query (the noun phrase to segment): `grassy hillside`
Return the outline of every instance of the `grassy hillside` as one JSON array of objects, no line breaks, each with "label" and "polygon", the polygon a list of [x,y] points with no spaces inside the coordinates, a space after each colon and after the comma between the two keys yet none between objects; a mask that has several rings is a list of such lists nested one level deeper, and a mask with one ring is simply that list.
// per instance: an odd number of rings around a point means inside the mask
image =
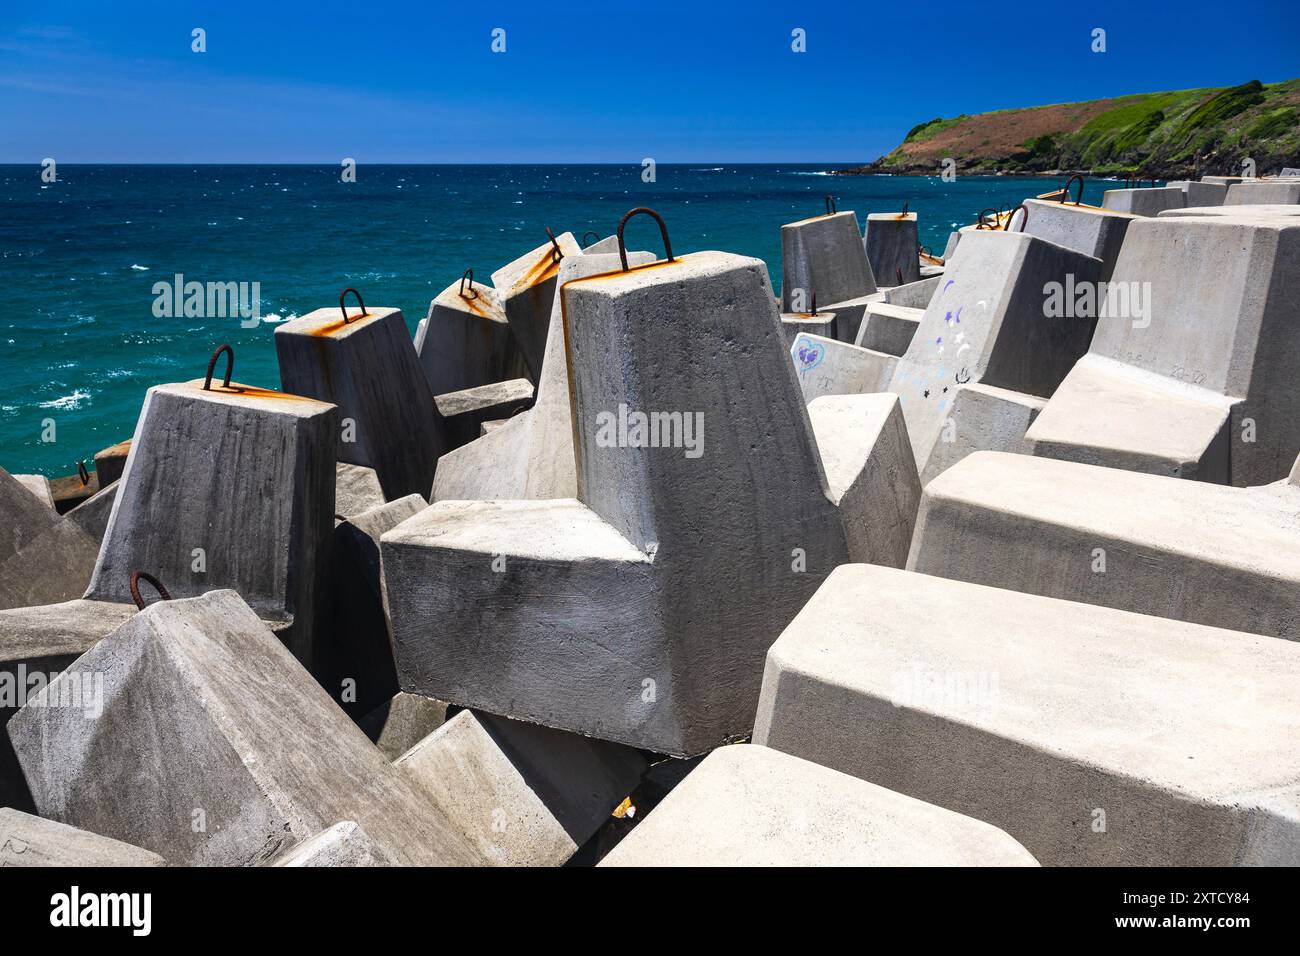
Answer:
[{"label": "grassy hillside", "polygon": [[1199,173],[1240,173],[1242,158],[1254,158],[1259,175],[1274,173],[1280,166],[1300,166],[1300,79],[1266,85],[1254,80],[1239,86],[1141,94],[1102,100],[1016,109],[930,120],[913,128],[897,148],[860,172],[938,173],[945,158],[952,157],[962,173],[1078,171],[1102,175],[1130,173],[1168,178]]}]

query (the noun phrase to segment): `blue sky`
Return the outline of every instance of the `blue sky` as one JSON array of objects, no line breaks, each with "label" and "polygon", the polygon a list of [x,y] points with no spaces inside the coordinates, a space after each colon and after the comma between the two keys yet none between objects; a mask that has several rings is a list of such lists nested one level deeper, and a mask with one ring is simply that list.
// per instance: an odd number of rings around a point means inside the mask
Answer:
[{"label": "blue sky", "polygon": [[[0,162],[239,162],[464,162],[700,162],[867,162],[893,147],[913,124],[938,116],[1151,91],[1289,79],[1300,75],[1300,22],[1292,3],[1060,4],[747,2],[457,3],[337,0],[243,2],[6,0],[0,10]],[[1107,53],[1091,53],[1091,30],[1107,30]],[[207,53],[191,52],[191,29],[206,29]],[[806,30],[807,53],[791,52],[791,30]],[[506,53],[491,53],[492,29],[506,30]]]}]

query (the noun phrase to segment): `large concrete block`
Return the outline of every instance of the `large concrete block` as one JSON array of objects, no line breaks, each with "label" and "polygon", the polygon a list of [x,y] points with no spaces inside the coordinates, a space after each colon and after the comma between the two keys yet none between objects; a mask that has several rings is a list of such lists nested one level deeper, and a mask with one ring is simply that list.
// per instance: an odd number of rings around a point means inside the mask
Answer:
[{"label": "large concrete block", "polygon": [[[1226,184],[1192,181],[1169,181],[1167,186],[1180,188],[1184,194],[1184,207],[1173,206],[1173,209],[1188,207],[1215,207],[1220,206],[1224,203],[1228,189]],[[1165,215],[1169,210],[1164,210],[1159,215]]]},{"label": "large concrete block", "polygon": [[884,303],[874,303],[867,308],[865,321],[861,324],[855,344],[860,347],[901,357],[905,355],[914,337],[924,313],[924,308],[914,308]]},{"label": "large concrete block", "polygon": [[484,422],[516,415],[531,407],[534,401],[535,389],[528,379],[518,378],[435,396],[435,403],[444,424],[450,451],[442,456],[440,463],[456,450],[474,441],[479,437]]},{"label": "large concrete block", "polygon": [[283,853],[269,864],[276,867],[381,867],[395,865],[392,857],[379,845],[373,841],[361,826],[354,821],[343,821],[328,828]]},{"label": "large concrete block", "polygon": [[1300,216],[1300,205],[1268,204],[1252,204],[1250,205],[1229,205],[1198,207],[1166,210],[1160,214],[1159,218],[1192,216],[1193,217],[1226,217],[1239,219],[1262,218],[1288,218]]},{"label": "large concrete block", "polygon": [[1300,181],[1285,180],[1240,182],[1230,185],[1223,204],[1227,205],[1278,204],[1291,205],[1300,204]]},{"label": "large concrete block", "polygon": [[117,443],[96,453],[94,457],[95,469],[100,488],[105,488],[120,478],[124,470],[126,461],[130,451],[131,443],[130,439]]},{"label": "large concrete block", "polygon": [[898,360],[897,356],[873,351],[829,338],[801,333],[791,347],[791,356],[805,402],[826,395],[859,394],[886,391]]},{"label": "large concrete block", "polygon": [[345,315],[340,308],[319,309],[275,328],[275,339],[282,387],[286,392],[337,405],[341,421],[336,446],[337,461],[373,468],[389,501],[410,494],[428,495],[439,456],[451,449],[400,309],[355,307]]},{"label": "large concrete block", "polygon": [[408,750],[443,724],[447,718],[448,705],[444,702],[418,695],[399,692],[358,721],[358,725],[390,761],[396,760]]},{"label": "large concrete block", "polygon": [[[155,602],[91,648],[11,720],[7,729],[41,815],[149,849],[180,865],[246,865],[264,862],[340,820],[355,820],[400,865],[440,865],[473,862],[471,847],[343,713],[234,591],[215,591],[198,598]],[[42,706],[65,683],[86,675],[102,676],[103,710],[96,720],[87,720],[77,711]]]},{"label": "large concrete block", "polygon": [[1114,269],[1128,226],[1138,217],[1126,212],[1079,204],[1027,198],[1024,203],[1029,214],[1023,232],[1103,261],[1099,279],[1104,281],[1109,279]]},{"label": "large concrete block", "polygon": [[921,485],[926,487],[931,480],[971,454],[980,451],[995,451],[1022,452],[1025,448],[1024,436],[1028,428],[1046,405],[1046,400],[1020,392],[974,383],[957,389],[953,401],[951,419],[954,427],[942,433],[934,447],[921,478]]},{"label": "large concrete block", "polygon": [[924,573],[1225,628],[1300,640],[1300,488],[1285,481],[1263,487],[1239,489],[1054,460],[985,452],[971,456],[927,485],[908,567]]},{"label": "large concrete block", "polygon": [[485,865],[559,866],[568,860],[594,833],[638,783],[647,763],[635,750],[555,730],[472,711],[462,711],[401,757],[395,765],[425,790],[431,802],[471,840]]},{"label": "large concrete block", "polygon": [[0,805],[0,867],[145,867],[166,866],[166,861],[156,854],[125,843]]},{"label": "large concrete block", "polygon": [[[807,219],[781,226],[782,254],[782,312],[794,312],[809,308],[813,295],[826,308],[877,291],[876,280],[872,273],[853,212],[847,211]],[[796,298],[796,290],[801,290],[802,295]]]},{"label": "large concrete block", "polygon": [[876,281],[886,286],[902,286],[920,280],[919,242],[916,213],[903,212],[899,213],[868,213],[863,243],[872,273]]},{"label": "large concrete block", "polygon": [[1086,353],[1096,318],[1088,316],[1050,315],[1047,307],[1049,283],[1095,284],[1102,268],[1100,260],[1033,236],[1014,232],[976,230],[964,237],[962,255],[955,261],[924,314],[908,350],[896,366],[889,389],[900,395],[919,471],[925,473],[935,448],[952,425],[952,407],[956,391],[969,383],[979,383],[1048,398],[1079,357]]},{"label": "large concrete block", "polygon": [[870,565],[838,568],[770,649],[753,740],[1002,828],[1045,865],[1295,865],[1300,862],[1300,709],[1293,689],[1300,678],[1300,645],[1288,641],[1013,592]]},{"label": "large concrete block", "polygon": [[312,399],[230,383],[205,389],[203,380],[158,386],[148,390],[86,598],[127,602],[130,575],[144,569],[158,577],[175,597],[195,596],[223,586],[237,590],[259,615],[276,627],[292,651],[309,669],[333,523],[336,436],[339,428],[338,408]]},{"label": "large concrete block", "polygon": [[475,282],[470,277],[458,280],[443,291],[431,302],[427,316],[418,326],[414,344],[431,393],[436,395],[528,376],[528,369],[521,350],[515,341],[497,291],[490,286]]},{"label": "large concrete block", "polygon": [[[757,689],[755,662],[784,619],[847,551],[792,364],[782,346],[778,315],[764,265],[757,260],[711,251],[567,282],[561,295],[572,396],[578,501],[484,503],[443,501],[383,536],[385,588],[403,690],[677,756],[699,753],[748,730]],[[744,501],[746,508],[722,510],[717,503]]]},{"label": "large concrete block", "polygon": [[0,468],[0,562],[6,561],[36,538],[54,526],[59,520],[59,514],[49,507],[11,474]]},{"label": "large concrete block", "polygon": [[1144,217],[1152,217],[1167,209],[1186,206],[1187,196],[1179,186],[1167,186],[1151,188],[1129,188],[1104,191],[1102,208]]},{"label": "large concrete block", "polygon": [[385,504],[385,498],[376,473],[372,468],[344,463],[336,463],[336,470],[334,514],[336,519],[349,517]]},{"label": "large concrete block", "polygon": [[1300,328],[1294,320],[1295,302],[1300,299],[1300,221],[1208,216],[1144,219],[1131,225],[1112,282],[1144,305],[1141,309],[1113,309],[1101,318],[1088,355],[1076,365],[1027,432],[1028,447],[1037,455],[1241,486],[1266,483],[1286,475],[1300,449],[1300,411],[1290,384],[1300,363]]},{"label": "large concrete block", "polygon": [[570,232],[565,232],[494,272],[491,277],[515,339],[529,368],[533,382],[539,382],[541,377],[560,265],[563,259],[582,256],[583,252]]},{"label": "large concrete block", "polygon": [[798,336],[802,333],[831,338],[835,338],[836,313],[820,311],[816,314],[808,313],[786,313],[781,315],[781,330],[786,347],[791,347]]},{"label": "large concrete block", "polygon": [[716,749],[603,859],[600,866],[1036,866],[1034,858],[1009,835],[987,824],[766,747],[740,744]]},{"label": "large concrete block", "polygon": [[106,533],[108,523],[121,481],[115,481],[66,513],[65,518],[78,527],[95,542],[96,552],[100,546]]},{"label": "large concrete block", "polygon": [[897,306],[924,310],[941,287],[942,281],[942,274],[924,277],[914,282],[880,291],[880,295],[884,303]]},{"label": "large concrete block", "polygon": [[[0,608],[14,608],[67,601],[84,595],[95,565],[100,544],[76,522],[70,519],[71,511],[53,525],[0,564]],[[85,508],[89,499],[73,511]]]},{"label": "large concrete block", "polygon": [[[136,612],[134,605],[77,600],[57,604],[0,610],[0,729],[4,726],[26,701],[40,692],[55,676]],[[35,806],[7,735],[0,735],[0,804],[31,812]],[[93,715],[97,708],[96,688],[93,679],[83,686],[69,688],[59,704]]]},{"label": "large concrete block", "polygon": [[16,474],[11,476],[52,511],[57,512],[49,480],[44,475],[36,474]]}]

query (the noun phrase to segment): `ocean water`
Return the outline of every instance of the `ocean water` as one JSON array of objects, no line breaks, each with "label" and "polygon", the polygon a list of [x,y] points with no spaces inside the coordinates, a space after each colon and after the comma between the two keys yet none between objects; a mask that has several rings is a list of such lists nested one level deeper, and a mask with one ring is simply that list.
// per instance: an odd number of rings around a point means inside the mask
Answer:
[{"label": "ocean water", "polygon": [[[759,257],[766,262],[780,289],[780,224],[822,213],[829,191],[862,222],[868,212],[899,211],[905,199],[919,216],[921,242],[941,254],[949,232],[987,207],[1003,207],[1060,185],[1060,179],[961,177],[949,184],[935,178],[826,175],[827,165],[660,165],[653,184],[642,181],[642,166],[360,166],[354,183],[342,183],[338,166],[58,166],[58,182],[44,183],[36,164],[0,168],[0,465],[14,473],[72,474],[79,460],[131,435],[148,386],[203,376],[212,349],[225,341],[235,349],[235,380],[260,387],[279,387],[273,335],[277,322],[335,303],[342,288],[356,286],[369,306],[401,307],[412,332],[436,294],[471,267],[480,282],[508,261],[546,241],[545,229],[609,235],[627,209],[646,204],[664,215],[676,254],[713,248]],[[171,282],[178,273],[187,281],[260,283],[261,323],[246,329],[237,318],[156,317],[154,283]],[[628,247],[661,251],[658,229],[647,216],[628,224]],[[1105,182],[1089,182],[1084,199],[1099,203]]]}]

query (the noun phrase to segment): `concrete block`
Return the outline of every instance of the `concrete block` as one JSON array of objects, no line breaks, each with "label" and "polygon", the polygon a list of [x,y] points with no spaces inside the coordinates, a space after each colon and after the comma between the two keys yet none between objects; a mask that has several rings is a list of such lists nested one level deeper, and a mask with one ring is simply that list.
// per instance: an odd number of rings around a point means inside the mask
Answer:
[{"label": "concrete block", "polygon": [[1204,183],[1211,183],[1223,185],[1227,187],[1244,181],[1242,176],[1225,176],[1203,175],[1200,181]]},{"label": "concrete block", "polygon": [[204,389],[204,380],[156,386],[147,393],[86,598],[127,602],[130,574],[147,569],[166,585],[173,597],[195,596],[220,587],[232,587],[265,619],[278,627],[291,650],[309,667],[333,524],[336,437],[339,429],[338,409],[307,398],[235,384]]},{"label": "concrete block", "polygon": [[[340,820],[356,821],[399,865],[442,865],[472,862],[472,849],[402,772],[395,770],[233,591],[215,591],[198,598],[156,602],[137,614],[93,647],[9,721],[8,732],[41,815],[153,850],[175,865],[245,865],[262,863]],[[77,712],[41,705],[80,675],[103,675],[103,713],[89,722]],[[193,826],[201,810],[204,829]]]},{"label": "concrete block", "polygon": [[1166,210],[1160,214],[1159,218],[1192,216],[1197,217],[1225,217],[1241,219],[1260,218],[1288,218],[1300,216],[1300,205],[1266,204],[1251,204],[1249,205],[1231,205],[1196,207]]},{"label": "concrete block", "polygon": [[95,542],[96,551],[102,543],[119,486],[121,481],[114,481],[81,504],[67,512],[65,519],[78,527]]},{"label": "concrete block", "polygon": [[793,346],[794,340],[802,333],[831,338],[835,337],[836,314],[832,312],[818,312],[817,314],[805,313],[789,313],[781,315],[781,328],[784,342],[787,348]]},{"label": "concrete block", "polygon": [[68,601],[84,594],[94,569],[100,544],[75,522],[64,516],[0,565],[0,608],[14,608]]},{"label": "concrete block", "polygon": [[[4,726],[30,696],[34,696],[60,672],[136,612],[133,604],[115,604],[77,599],[65,603],[0,610],[0,727]],[[0,805],[34,812],[35,806],[7,735],[0,733]],[[67,707],[80,707],[79,712],[93,714],[96,708],[95,687],[93,681],[59,702]]]},{"label": "concrete block", "polygon": [[955,230],[950,233],[944,249],[943,258],[946,264],[948,264],[956,252],[958,244],[962,235],[961,231]]},{"label": "concrete block", "polygon": [[535,392],[533,384],[526,379],[518,378],[436,396],[435,402],[443,421],[448,441],[448,452],[443,455],[444,459],[457,449],[476,440],[485,421],[514,415],[532,406]]},{"label": "concrete block", "polygon": [[909,348],[896,367],[889,389],[900,395],[919,471],[925,473],[934,450],[949,427],[956,390],[974,382],[1048,398],[1088,346],[1096,318],[1046,314],[1049,282],[1096,283],[1102,261],[1028,234],[976,229],[963,238],[963,250],[925,312]]},{"label": "concrete block", "polygon": [[791,355],[805,403],[824,395],[860,394],[886,391],[898,360],[896,356],[873,351],[825,337],[800,333],[791,347]]},{"label": "concrete block", "polygon": [[373,841],[361,826],[354,821],[344,821],[334,825],[297,845],[272,861],[270,865],[278,867],[383,867],[395,865],[391,856],[379,845]]},{"label": "concrete block", "polygon": [[119,479],[124,471],[126,460],[129,455],[131,443],[130,439],[117,443],[96,453],[94,457],[95,470],[101,488],[105,488]]},{"label": "concrete block", "polygon": [[6,561],[37,537],[58,523],[59,515],[49,507],[25,485],[0,467],[0,562]]},{"label": "concrete block", "polygon": [[1144,217],[1153,217],[1165,209],[1178,208],[1186,205],[1187,197],[1183,190],[1175,185],[1165,187],[1120,189],[1104,191],[1102,208]]},{"label": "concrete block", "polygon": [[829,486],[830,496],[841,514],[850,561],[882,564],[902,568],[906,562],[921,493],[921,489],[898,398],[890,392],[879,394],[823,396],[808,402],[808,412]]},{"label": "concrete block", "polygon": [[[561,296],[572,393],[578,501],[440,502],[385,535],[382,544],[386,592],[402,688],[454,703],[673,755],[698,754],[747,730],[757,689],[755,660],[785,618],[847,552],[838,511],[827,498],[827,484],[794,370],[782,345],[778,313],[764,266],[759,260],[706,251],[633,269],[568,281]],[[653,436],[628,416],[655,414]],[[754,506],[722,513],[719,501],[754,501]]]},{"label": "concrete block", "polygon": [[[1185,199],[1183,207],[1175,206],[1171,208],[1177,209],[1187,207],[1217,207],[1223,204],[1227,194],[1228,186],[1224,184],[1193,181],[1171,181],[1166,184],[1170,187],[1177,187],[1183,191]],[[1166,210],[1159,214],[1165,214]]]},{"label": "concrete block", "polygon": [[480,427],[480,437],[489,433],[504,425],[510,419],[500,419],[496,420],[483,422]]},{"label": "concrete block", "polygon": [[1105,281],[1110,279],[1129,225],[1137,219],[1136,215],[1107,208],[1034,199],[1027,199],[1025,203],[1029,216],[1024,228],[1024,232],[1102,261],[1100,280]]},{"label": "concrete block", "polygon": [[49,479],[50,489],[57,513],[63,515],[88,499],[100,490],[99,477],[95,471],[83,471],[85,463],[81,463],[76,474]]},{"label": "concrete block", "polygon": [[942,274],[922,278],[917,281],[882,291],[881,295],[884,303],[909,308],[925,309],[941,287]]},{"label": "concrete block", "polygon": [[767,747],[740,744],[716,749],[603,859],[600,866],[1036,866],[1033,857],[1009,835],[989,825]]},{"label": "concrete block", "polygon": [[913,308],[883,303],[876,303],[868,307],[865,321],[861,324],[855,344],[860,347],[901,357],[905,355],[914,337],[924,313],[924,308]]},{"label": "concrete block", "polygon": [[52,494],[49,480],[44,475],[36,474],[16,474],[12,477],[52,511],[56,511],[54,499]]},{"label": "concrete block", "polygon": [[339,462],[336,467],[334,515],[338,516],[349,517],[385,504],[384,493],[374,469],[369,467]]},{"label": "concrete block", "polygon": [[754,741],[1003,828],[1044,865],[1294,865],[1300,862],[1300,713],[1293,690],[1300,675],[1300,645],[1287,641],[1030,595],[870,565],[847,565],[834,572],[769,651]]},{"label": "concrete block", "polygon": [[836,303],[830,304],[818,302],[819,311],[830,312],[835,315],[834,329],[826,336],[847,343],[853,343],[856,339],[867,309],[870,305],[886,301],[888,290],[881,290]]},{"label": "concrete block", "polygon": [[[782,312],[794,312],[809,307],[813,295],[828,309],[835,304],[877,291],[876,280],[872,273],[853,212],[847,211],[808,219],[781,226],[782,256]],[[802,290],[802,299],[795,299],[795,289]]]},{"label": "concrete block", "polygon": [[469,277],[457,281],[444,290],[431,302],[427,316],[418,326],[415,338],[415,348],[432,395],[454,392],[502,381],[528,377],[528,366],[515,340],[496,290]]},{"label": "concrete block", "polygon": [[0,867],[145,867],[166,866],[166,861],[156,854],[125,843],[6,807],[0,807]]},{"label": "concrete block", "polygon": [[1295,516],[1300,509],[1300,490],[1285,480],[1273,485],[1241,489],[1047,459],[984,452],[971,456],[927,485],[908,567],[922,573],[1258,634],[1300,640],[1300,531]]},{"label": "concrete block", "polygon": [[1230,185],[1223,204],[1227,205],[1276,204],[1291,205],[1300,204],[1300,181],[1288,180],[1240,182]]},{"label": "concrete block", "polygon": [[410,494],[427,495],[439,457],[451,448],[400,309],[352,307],[349,321],[338,308],[320,309],[276,327],[275,338],[282,388],[287,392],[339,406],[340,427],[336,443],[337,461],[373,468],[389,501]]},{"label": "concrete block", "polygon": [[426,791],[432,803],[474,843],[482,863],[492,865],[559,866],[609,818],[612,810],[635,788],[647,764],[635,750],[547,728],[463,710],[402,756],[395,765]]},{"label": "concrete block", "polygon": [[358,725],[390,761],[394,761],[443,724],[447,718],[448,705],[444,702],[413,694],[400,692],[361,719]]},{"label": "concrete block", "polygon": [[1300,221],[1207,216],[1146,219],[1132,224],[1112,280],[1120,288],[1137,290],[1146,306],[1141,310],[1114,309],[1100,320],[1088,355],[1076,365],[1027,432],[1028,447],[1037,455],[1241,486],[1266,483],[1286,475],[1300,449],[1300,413],[1289,384],[1300,361],[1300,329],[1293,320],[1295,302],[1300,298]]},{"label": "concrete block", "polygon": [[900,286],[918,281],[920,277],[918,253],[919,243],[916,213],[872,213],[867,216],[863,245],[873,274],[877,282],[887,286]]},{"label": "concrete block", "polygon": [[492,274],[492,280],[514,336],[529,368],[533,382],[540,382],[560,264],[565,258],[582,256],[583,251],[569,231],[514,260]]},{"label": "concrete block", "polygon": [[984,451],[1024,452],[1025,447],[1024,437],[1028,428],[1046,405],[1046,401],[1038,397],[979,383],[958,387],[953,401],[951,419],[954,427],[942,433],[931,454],[921,478],[922,487],[973,452]]}]

